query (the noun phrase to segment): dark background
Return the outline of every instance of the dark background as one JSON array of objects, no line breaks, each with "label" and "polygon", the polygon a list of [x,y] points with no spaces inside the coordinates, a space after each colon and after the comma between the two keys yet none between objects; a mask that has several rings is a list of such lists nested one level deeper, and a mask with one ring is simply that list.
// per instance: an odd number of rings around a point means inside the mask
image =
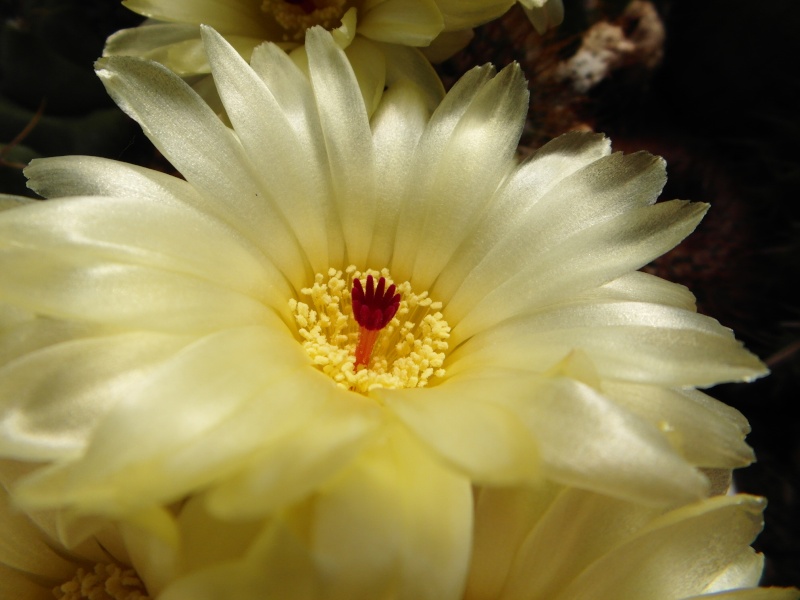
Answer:
[{"label": "dark background", "polygon": [[[566,0],[566,23],[542,36],[534,32],[518,7],[500,20],[477,29],[474,41],[460,54],[438,67],[447,85],[474,64],[520,62],[531,82],[532,103],[521,151],[531,150],[550,138],[572,128],[590,128],[608,133],[618,150],[648,150],[667,158],[670,178],[663,197],[708,201],[713,207],[697,232],[677,248],[648,267],[649,271],[689,286],[698,298],[699,310],[728,326],[771,367],[772,375],[753,384],[719,386],[710,393],[741,410],[754,427],[748,439],[757,452],[758,463],[735,474],[738,490],[767,496],[766,527],[754,546],[767,555],[765,585],[800,585],[800,421],[796,409],[800,371],[800,302],[796,290],[800,268],[800,124],[797,107],[800,96],[800,4],[793,0],[702,0],[658,0],[638,3],[633,11],[626,1]],[[100,155],[159,168],[168,168],[138,130],[109,100],[91,68],[108,34],[136,24],[142,20],[113,0],[0,0],[0,192],[27,194],[20,168],[33,157],[68,154]],[[559,78],[559,67],[578,52],[589,31],[600,21],[615,27],[629,45],[605,77],[587,91]]]}]

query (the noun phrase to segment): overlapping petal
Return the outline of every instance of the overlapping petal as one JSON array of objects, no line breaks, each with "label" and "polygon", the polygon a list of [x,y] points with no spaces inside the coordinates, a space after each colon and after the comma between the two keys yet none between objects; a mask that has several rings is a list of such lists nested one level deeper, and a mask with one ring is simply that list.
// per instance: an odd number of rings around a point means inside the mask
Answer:
[{"label": "overlapping petal", "polygon": [[[608,141],[595,134],[571,134],[549,144],[520,166],[513,153],[524,119],[528,92],[518,67],[469,71],[432,113],[431,96],[401,76],[387,92],[371,117],[344,50],[320,27],[307,35],[307,73],[275,46],[258,47],[249,67],[218,33],[204,28],[204,41],[231,127],[225,125],[178,76],[153,63],[123,56],[105,59],[98,70],[109,91],[183,174],[186,181],[105,160],[77,157],[37,161],[28,169],[32,187],[53,201],[9,209],[0,216],[0,300],[15,308],[5,327],[14,334],[2,349],[9,386],[26,392],[7,402],[2,448],[7,455],[52,460],[59,447],[70,451],[70,459],[46,467],[20,485],[19,496],[32,506],[68,505],[83,511],[142,514],[201,489],[214,515],[259,517],[325,488],[389,428],[402,432],[458,477],[480,483],[532,484],[546,474],[558,481],[656,505],[698,498],[709,484],[695,467],[728,468],[750,462],[744,419],[691,388],[759,376],[764,368],[719,323],[697,314],[687,290],[634,271],[687,236],[705,211],[704,205],[656,201],[665,180],[663,161],[646,154],[610,154]],[[345,271],[351,263],[359,269],[389,269],[392,277],[437,302],[452,332],[441,369],[424,389],[371,389],[360,395],[315,370],[327,357],[302,351],[309,337],[301,318],[349,311],[347,300],[324,300],[296,319],[290,313],[318,276]],[[33,378],[49,356],[58,356],[44,384]],[[52,335],[37,337],[37,318],[54,322]],[[54,382],[61,382],[66,394],[49,404]],[[83,403],[72,421],[59,418],[74,403]],[[117,341],[120,347],[97,358],[89,354]]]},{"label": "overlapping petal", "polygon": [[749,545],[762,527],[763,499],[749,496],[718,496],[666,512],[571,488],[546,486],[538,489],[482,489],[477,496],[474,548],[466,599],[521,600],[651,598],[655,600],[672,600],[715,597],[781,599],[797,598],[798,591],[793,589],[756,588],[763,565],[763,557],[754,553]]}]

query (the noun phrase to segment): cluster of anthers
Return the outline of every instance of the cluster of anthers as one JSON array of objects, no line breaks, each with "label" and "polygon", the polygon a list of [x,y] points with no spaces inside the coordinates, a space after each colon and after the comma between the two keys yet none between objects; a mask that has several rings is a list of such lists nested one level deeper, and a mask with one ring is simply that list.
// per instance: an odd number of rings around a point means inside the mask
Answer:
[{"label": "cluster of anthers", "polygon": [[441,303],[432,301],[426,292],[414,293],[409,282],[394,284],[387,269],[379,271],[369,270],[361,273],[352,265],[343,271],[330,268],[326,276],[317,273],[313,286],[301,290],[302,295],[308,298],[308,303],[292,299],[289,304],[304,348],[316,366],[343,388],[363,393],[377,387],[392,388],[410,388],[427,386],[432,377],[444,377],[443,365],[451,330],[440,311]]},{"label": "cluster of anthers", "polygon": [[320,25],[326,29],[330,30],[340,25],[342,17],[347,9],[346,0],[263,0],[261,8],[262,12],[272,15],[275,20],[284,30],[283,41],[302,43],[307,29],[316,25]]}]

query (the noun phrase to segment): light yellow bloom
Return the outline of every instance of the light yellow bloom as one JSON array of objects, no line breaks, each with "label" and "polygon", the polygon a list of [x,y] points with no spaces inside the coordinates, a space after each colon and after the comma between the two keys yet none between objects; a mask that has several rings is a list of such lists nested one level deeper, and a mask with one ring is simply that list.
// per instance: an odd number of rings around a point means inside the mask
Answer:
[{"label": "light yellow bloom", "polygon": [[[122,3],[130,9],[151,19],[142,26],[117,32],[107,40],[104,56],[126,55],[143,57],[158,61],[185,77],[211,72],[200,35],[200,24],[211,26],[229,41],[245,59],[249,60],[254,48],[264,41],[274,42],[287,51],[302,65],[306,61],[303,46],[306,29],[318,24],[334,32],[338,44],[345,48],[360,83],[370,113],[385,84],[406,77],[413,79],[438,101],[442,85],[420,48],[433,60],[443,60],[462,48],[471,38],[471,28],[499,16],[513,4],[512,0],[165,0],[127,0]],[[212,97],[210,80],[197,82],[197,89],[208,98]]]},{"label": "light yellow bloom", "polygon": [[[109,524],[92,523],[91,534],[72,528],[71,532],[63,529],[64,524],[56,514],[26,515],[11,506],[6,487],[10,477],[21,471],[19,466],[6,462],[0,465],[0,582],[0,598],[12,600],[82,600],[148,600],[149,596],[146,586],[133,568],[119,529]],[[65,535],[76,539],[67,547],[59,540]]]},{"label": "light yellow bloom", "polygon": [[737,600],[798,600],[800,593],[797,589],[757,588],[763,567],[763,557],[748,546],[763,527],[764,499],[746,495],[718,496],[666,512],[572,488],[549,485],[531,489],[482,489],[477,493],[472,565],[464,600],[686,600],[698,598]]},{"label": "light yellow bloom", "polygon": [[[20,484],[16,491],[28,507],[72,506],[79,511],[137,515],[207,487],[211,511],[222,516],[261,515],[308,496],[398,430],[459,478],[442,505],[459,504],[469,481],[505,486],[542,477],[656,505],[699,498],[708,485],[695,466],[729,468],[751,462],[744,417],[694,388],[757,377],[766,369],[714,320],[698,314],[686,289],[636,271],[692,232],[706,206],[680,201],[654,203],[665,182],[664,161],[647,154],[614,155],[601,135],[570,134],[553,141],[520,166],[514,155],[527,110],[527,86],[517,65],[496,73],[488,66],[469,71],[431,116],[425,100],[408,81],[388,90],[370,121],[349,62],[329,33],[317,27],[307,37],[310,79],[275,45],[257,47],[250,66],[212,29],[203,33],[217,86],[233,127],[229,129],[181,79],[155,63],[125,56],[103,60],[98,73],[117,103],[134,118],[186,180],[93,156],[36,160],[27,170],[31,187],[50,199],[0,213],[0,300],[18,311],[3,333],[0,379],[0,452],[7,457],[49,463]],[[358,340],[375,332],[351,317],[353,278],[368,286],[369,274],[398,286],[397,312],[380,332],[367,359],[356,360]],[[366,307],[386,317],[385,309],[369,300]]]},{"label": "light yellow bloom", "polygon": [[564,18],[564,8],[562,0],[518,0],[522,5],[525,12],[531,22],[539,33],[543,33],[549,29],[557,26],[561,24]]}]

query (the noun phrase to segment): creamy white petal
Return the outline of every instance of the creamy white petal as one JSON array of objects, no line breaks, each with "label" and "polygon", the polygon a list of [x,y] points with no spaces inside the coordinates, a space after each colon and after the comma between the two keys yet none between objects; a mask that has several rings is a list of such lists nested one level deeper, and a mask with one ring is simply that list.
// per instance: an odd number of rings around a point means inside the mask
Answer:
[{"label": "creamy white petal", "polygon": [[223,519],[237,519],[259,517],[282,508],[312,492],[355,458],[375,431],[379,431],[383,418],[379,410],[365,400],[359,403],[331,385],[327,378],[316,373],[304,374],[314,380],[305,382],[304,393],[318,395],[321,404],[301,427],[272,442],[262,444],[242,466],[240,472],[216,485],[208,494],[209,511]]},{"label": "creamy white petal", "polygon": [[372,229],[377,217],[375,204],[373,200],[375,187],[374,150],[366,109],[351,67],[344,53],[322,28],[312,28],[307,32],[306,44],[311,72],[311,79],[324,136],[335,197],[336,207],[341,221],[346,247],[347,261],[356,264],[364,264],[369,250]]},{"label": "creamy white petal", "polygon": [[73,340],[46,347],[5,364],[0,370],[0,454],[27,460],[62,460],[79,456],[85,448],[98,421],[142,384],[164,360],[189,343],[188,339],[158,334],[131,333]]},{"label": "creamy white petal", "polygon": [[504,13],[514,4],[514,0],[436,0],[437,4],[444,15],[446,30],[455,30],[473,27],[497,18]]},{"label": "creamy white petal", "polygon": [[384,265],[389,263],[394,247],[394,239],[400,207],[397,199],[402,195],[412,163],[413,153],[429,117],[423,93],[413,82],[402,80],[388,89],[384,94],[379,108],[371,120],[376,152],[375,157],[377,170],[381,184],[377,189],[375,199],[380,217],[376,221],[367,265]]},{"label": "creamy white petal", "polygon": [[762,528],[763,499],[744,496],[729,497],[719,496],[701,503],[676,510],[652,522],[629,541],[595,562],[555,596],[553,600],[597,600],[644,597],[654,600],[670,600],[692,594],[701,590],[732,562],[736,562],[741,554],[752,552],[747,546]]},{"label": "creamy white petal", "polygon": [[[311,416],[313,409],[321,400],[306,395],[296,380],[308,366],[305,354],[287,341],[279,330],[255,327],[228,330],[202,338],[162,364],[143,386],[137,389],[99,424],[81,461],[59,464],[43,469],[20,483],[18,493],[21,500],[31,506],[47,507],[56,504],[79,504],[83,510],[113,514],[147,507],[156,502],[169,502],[237,468],[242,459],[264,444],[294,429]],[[151,422],[153,414],[158,416],[158,428]]]},{"label": "creamy white petal", "polygon": [[[265,194],[284,218],[303,247],[314,272],[325,271],[329,265],[327,230],[331,220],[336,218],[330,203],[325,201],[330,192],[330,183],[321,167],[324,157],[310,145],[318,138],[308,125],[298,127],[299,120],[290,118],[276,99],[271,90],[219,34],[208,28],[203,28],[203,36],[214,73],[215,82],[229,117],[247,154],[251,157]],[[283,83],[270,81],[275,87]]]},{"label": "creamy white petal", "polygon": [[753,450],[744,441],[744,437],[751,430],[743,415],[734,409],[696,390],[671,390],[656,386],[607,381],[603,385],[603,389],[615,402],[644,418],[661,429],[677,450],[694,465],[718,468],[740,468],[755,461]]},{"label": "creamy white petal", "polygon": [[160,65],[128,57],[112,57],[102,60],[98,74],[112,97],[126,113],[139,122],[145,133],[197,191],[209,199],[208,206],[214,208],[213,214],[220,215],[261,248],[296,286],[301,282],[291,280],[303,276],[304,268],[296,239],[290,235],[283,219],[265,199],[263,190],[256,184],[253,167],[236,137],[193,90],[175,75]]},{"label": "creamy white petal", "polygon": [[[511,65],[489,80],[490,72],[478,71],[461,87],[451,102],[445,101],[434,113],[417,149],[413,170],[418,174],[410,183],[403,200],[391,269],[395,276],[405,278],[413,272],[413,283],[423,289],[429,288],[462,242],[476,225],[482,210],[513,165],[513,152],[525,118],[528,96],[526,85],[518,65]],[[481,164],[480,170],[471,167],[475,164]]]},{"label": "creamy white petal", "polygon": [[545,368],[555,364],[575,349],[584,350],[596,366],[600,377],[669,386],[703,386],[725,381],[750,380],[765,374],[765,367],[734,338],[731,332],[709,317],[667,306],[635,302],[568,303],[534,315],[508,321],[470,339],[450,355],[449,373],[453,373],[480,366],[504,366],[511,368],[530,369],[533,364]]},{"label": "creamy white petal", "polygon": [[468,377],[449,381],[434,387],[409,390],[375,390],[371,393],[384,404],[416,435],[434,451],[467,475],[474,481],[486,484],[507,484],[533,481],[542,474],[536,437],[525,425],[525,420],[502,403],[493,402],[492,398],[498,396],[519,397],[527,382],[511,377]]},{"label": "creamy white petal", "polygon": [[[520,291],[525,292],[542,285],[551,285],[562,289],[562,279],[572,275],[572,269],[594,259],[599,266],[618,257],[615,246],[629,249],[619,261],[630,265],[624,268],[618,265],[609,268],[595,285],[605,283],[627,271],[634,270],[665,251],[665,243],[676,244],[693,230],[705,210],[704,206],[675,201],[645,208],[655,200],[665,181],[663,160],[640,153],[626,156],[618,154],[598,159],[563,180],[510,223],[505,236],[499,237],[493,246],[484,247],[482,256],[474,256],[472,268],[448,303],[448,309],[454,321],[459,322],[470,312],[470,320],[481,322],[481,328],[497,321],[498,313],[510,314]],[[605,248],[587,247],[596,241],[601,242]],[[656,235],[652,246],[648,245],[649,235]],[[640,264],[628,262],[638,257]],[[475,325],[464,328],[474,331]],[[491,317],[486,311],[492,307]]]},{"label": "creamy white petal", "polygon": [[[499,600],[524,599],[545,599],[555,597],[564,586],[594,561],[608,553],[613,553],[615,548],[630,536],[630,532],[639,530],[660,512],[609,497],[572,488],[566,488],[561,491],[558,496],[536,522],[534,528],[522,526],[527,534],[513,559],[512,565],[501,594],[495,597]],[[531,573],[531,565],[535,565],[535,574]]]},{"label": "creamy white petal", "polygon": [[432,0],[366,0],[361,8],[362,14],[358,24],[358,33],[368,38],[384,42],[412,46],[427,46],[444,28],[444,20],[436,2]]},{"label": "creamy white petal", "polygon": [[[545,480],[534,487],[482,487],[476,489],[472,556],[465,596],[465,600],[504,600],[502,592],[520,546],[535,525],[549,509],[556,496],[562,492],[562,487]],[[560,543],[569,543],[571,539],[564,535]]]},{"label": "creamy white petal", "polygon": [[397,81],[406,79],[414,83],[423,92],[427,102],[427,108],[432,112],[444,98],[445,94],[443,85],[438,75],[430,63],[418,49],[395,45],[375,42],[385,57],[386,67],[386,77],[387,85],[391,88]]},{"label": "creamy white petal", "polygon": [[515,224],[524,220],[527,212],[551,189],[563,179],[610,153],[610,141],[602,135],[583,133],[568,133],[549,142],[539,149],[524,163],[511,173],[490,203],[487,211],[481,218],[481,225],[467,238],[436,281],[434,293],[440,297],[453,298],[467,276],[485,256],[487,251],[503,240],[513,231]]},{"label": "creamy white petal", "polygon": [[[454,321],[452,340],[457,344],[475,334],[493,327],[505,319],[566,301],[593,287],[599,286],[641,267],[675,246],[692,231],[705,213],[706,206],[679,201],[669,201],[652,206],[634,209],[618,217],[593,225],[566,238],[552,241],[552,246],[543,251],[527,253],[521,240],[502,249],[502,256],[485,262],[469,276],[468,280],[473,286],[472,291],[463,285],[464,294],[457,294],[448,304],[448,318]],[[479,301],[475,297],[476,285],[486,294]]]},{"label": "creamy white petal", "polygon": [[524,420],[538,442],[545,474],[557,482],[654,505],[697,499],[708,490],[708,482],[675,451],[656,427],[621,407],[589,386],[565,377],[559,377],[536,384],[535,380],[528,380],[528,397],[498,397],[497,401],[515,412]]},{"label": "creamy white petal", "polygon": [[388,590],[396,589],[396,598],[411,600],[455,600],[460,598],[468,561],[471,535],[472,495],[468,481],[432,460],[429,453],[396,431],[371,452],[367,453],[323,495],[313,512],[317,527],[312,535],[311,544],[317,564],[328,580],[330,597],[371,599],[384,595]]},{"label": "creamy white petal", "polygon": [[[183,203],[174,201],[146,176],[140,181],[137,174],[108,165],[107,178],[117,177],[117,192],[131,195],[112,198],[98,196],[60,199],[31,205],[28,209],[7,215],[0,223],[0,234],[6,244],[58,255],[63,265],[77,265],[95,255],[97,266],[131,265],[194,277],[271,303],[279,311],[283,309],[287,291],[278,271],[260,253],[226,225]],[[61,167],[68,168],[72,161],[57,159],[36,164],[58,181]],[[92,187],[84,184],[94,170],[76,168],[75,187]],[[102,176],[93,180],[99,187],[105,187]]]},{"label": "creamy white petal", "polygon": [[644,272],[635,271],[617,278],[593,290],[589,290],[580,296],[581,300],[591,298],[600,301],[633,301],[668,305],[681,309],[696,312],[696,304],[695,297],[688,288],[682,285],[670,282]]},{"label": "creamy white petal", "polygon": [[260,9],[260,4],[251,0],[171,0],[167,2],[156,0],[124,0],[123,4],[130,9],[140,14],[163,21],[209,25],[223,33],[233,33],[248,34],[258,36],[263,34],[263,25],[265,18]]},{"label": "creamy white petal", "polygon": [[358,84],[368,115],[372,116],[379,104],[386,86],[386,60],[378,45],[363,37],[357,36],[345,49],[345,53],[352,68]]},{"label": "creamy white petal", "polygon": [[[460,599],[469,556],[472,493],[468,482],[437,463],[402,432],[397,431],[375,444],[327,487],[306,503],[282,514],[260,532],[258,538],[242,559],[224,561],[191,574],[167,588],[159,598],[170,600],[189,598],[200,600],[233,596],[239,600],[260,600],[266,597],[338,600],[371,600],[388,597],[404,600],[455,600]],[[213,525],[202,529],[214,531]]]}]

